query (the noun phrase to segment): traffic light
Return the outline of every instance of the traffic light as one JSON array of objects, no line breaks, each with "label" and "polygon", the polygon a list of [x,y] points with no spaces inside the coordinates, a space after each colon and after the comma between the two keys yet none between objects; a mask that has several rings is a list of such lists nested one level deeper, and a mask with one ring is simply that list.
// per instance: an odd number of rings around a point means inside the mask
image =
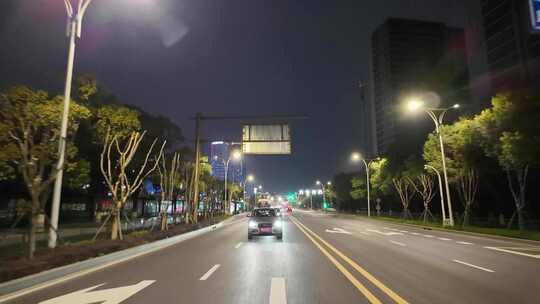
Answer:
[{"label": "traffic light", "polygon": [[329,208],[329,206],[328,202],[324,201],[323,204],[323,209],[325,209]]}]

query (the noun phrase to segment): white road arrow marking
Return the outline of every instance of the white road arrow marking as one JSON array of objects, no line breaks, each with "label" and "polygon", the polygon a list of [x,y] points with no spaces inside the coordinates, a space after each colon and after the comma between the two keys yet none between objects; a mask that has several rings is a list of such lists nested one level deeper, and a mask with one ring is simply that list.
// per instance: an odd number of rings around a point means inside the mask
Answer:
[{"label": "white road arrow marking", "polygon": [[331,233],[345,234],[349,234],[350,236],[351,232],[349,232],[341,228],[333,228],[333,230],[327,229],[326,228],[326,232]]},{"label": "white road arrow marking", "polygon": [[396,235],[403,235],[403,233],[397,232],[382,232],[377,230],[371,229],[367,229],[367,231],[368,231],[376,233],[387,236]]},{"label": "white road arrow marking", "polygon": [[147,287],[155,282],[154,280],[145,280],[136,284],[127,286],[93,291],[91,291],[105,284],[97,285],[81,290],[41,302],[38,304],[74,304],[72,303],[83,304],[97,303],[106,304],[118,304],[132,296],[136,293]]}]

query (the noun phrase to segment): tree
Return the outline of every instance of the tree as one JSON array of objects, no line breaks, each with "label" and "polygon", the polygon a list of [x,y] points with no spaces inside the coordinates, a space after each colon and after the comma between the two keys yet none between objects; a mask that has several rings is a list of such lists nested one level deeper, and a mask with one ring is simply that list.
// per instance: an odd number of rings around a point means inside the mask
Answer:
[{"label": "tree", "polygon": [[481,135],[480,140],[482,148],[487,155],[496,159],[501,168],[505,171],[509,188],[512,195],[515,207],[515,212],[509,224],[509,228],[517,214],[519,230],[526,229],[524,214],[526,205],[526,190],[528,173],[531,167],[537,167],[540,163],[540,126],[537,122],[540,120],[540,97],[528,95],[525,91],[517,93],[505,93],[499,94],[492,99],[492,107],[485,110],[475,117],[475,121],[478,125],[478,129]]},{"label": "tree", "polygon": [[[108,132],[105,139],[100,157],[100,169],[111,194],[113,200],[113,204],[111,212],[100,228],[96,233],[96,237],[107,222],[112,216],[111,239],[114,240],[118,238],[123,239],[121,227],[121,212],[127,200],[133,193],[139,189],[143,182],[159,165],[160,160],[163,155],[163,150],[166,142],[163,142],[160,149],[156,155],[152,156],[153,151],[157,141],[157,137],[152,143],[145,155],[143,164],[136,169],[129,167],[133,160],[146,133],[132,132],[124,141],[121,135],[112,134]],[[149,162],[154,162],[150,166]],[[135,173],[132,177],[130,173]]]},{"label": "tree", "polygon": [[176,193],[176,189],[180,187],[181,181],[179,174],[180,164],[180,154],[174,153],[170,159],[170,164],[171,165],[167,166],[167,158],[165,154],[161,158],[161,162],[158,168],[160,179],[161,196],[160,205],[160,214],[161,230],[168,230],[167,219],[167,207],[172,206],[172,202],[174,198],[174,194]]},{"label": "tree", "polygon": [[405,176],[397,176],[392,179],[393,184],[398,194],[403,208],[402,215],[404,219],[412,218],[412,214],[411,214],[409,209],[410,203],[415,193],[414,191],[413,180]]},{"label": "tree", "polygon": [[[63,97],[59,96],[51,99],[45,91],[36,90],[23,86],[16,86],[9,89],[0,95],[0,144],[3,148],[0,153],[0,167],[9,169],[2,174],[2,178],[12,178],[17,175],[21,177],[27,189],[30,201],[24,215],[29,217],[28,244],[28,258],[34,258],[36,235],[36,228],[40,215],[44,213],[44,208],[49,196],[51,185],[57,175],[57,147],[60,131],[60,122],[63,109]],[[66,151],[66,160],[65,165],[69,182],[75,185],[79,182],[86,182],[88,163],[77,160],[77,148],[69,144]],[[71,101],[68,127],[68,145],[79,126],[80,122],[90,118],[91,114],[87,108]]]},{"label": "tree", "polygon": [[352,198],[350,194],[351,192],[351,182],[352,174],[343,173],[339,173],[333,177],[332,185],[335,192],[336,198],[335,202],[338,210],[343,211],[347,210],[351,211],[358,208],[352,204]]},{"label": "tree", "polygon": [[417,183],[412,180],[409,181],[416,191],[421,197],[423,202],[424,210],[422,216],[425,223],[429,215],[433,220],[433,215],[430,210],[429,205],[433,199],[435,195],[435,191],[433,191],[434,183],[433,179],[431,175],[421,174],[416,177]]},{"label": "tree", "polygon": [[350,193],[351,197],[356,200],[366,198],[367,196],[366,178],[356,177],[354,177],[351,181],[351,185],[352,189]]},{"label": "tree", "polygon": [[370,162],[369,166],[370,168],[370,183],[371,187],[370,189],[372,197],[380,197],[385,196],[391,193],[392,181],[392,176],[388,169],[388,165],[389,161],[385,158],[379,158]]}]

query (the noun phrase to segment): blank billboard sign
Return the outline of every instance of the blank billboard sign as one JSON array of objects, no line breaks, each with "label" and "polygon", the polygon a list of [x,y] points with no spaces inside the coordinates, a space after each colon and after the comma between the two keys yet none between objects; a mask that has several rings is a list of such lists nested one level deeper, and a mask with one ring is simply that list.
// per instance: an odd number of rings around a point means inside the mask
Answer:
[{"label": "blank billboard sign", "polygon": [[291,154],[291,147],[290,132],[288,124],[267,124],[263,125],[243,125],[242,148],[242,152],[246,154],[271,155],[280,155]]}]

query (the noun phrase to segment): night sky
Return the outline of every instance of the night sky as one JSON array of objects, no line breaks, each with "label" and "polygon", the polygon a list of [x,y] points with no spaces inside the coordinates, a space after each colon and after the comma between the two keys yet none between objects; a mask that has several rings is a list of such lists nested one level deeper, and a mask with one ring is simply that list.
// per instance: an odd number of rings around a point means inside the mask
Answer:
[{"label": "night sky", "polygon": [[[485,67],[480,22],[479,4],[471,0],[325,0],[283,1],[273,0],[94,0],[85,16],[82,39],[77,43],[75,73],[94,73],[99,82],[123,102],[141,107],[150,113],[166,115],[181,127],[186,138],[193,139],[194,127],[190,118],[197,112],[213,115],[266,115],[307,114],[311,119],[292,122],[293,155],[285,157],[247,157],[248,172],[255,174],[258,182],[271,191],[292,191],[312,185],[316,179],[327,180],[336,172],[354,170],[348,158],[352,150],[360,150],[360,93],[357,83],[368,78],[368,58],[371,32],[388,17],[401,17],[443,22],[466,29],[473,82],[485,75]],[[61,0],[0,0],[0,87],[21,83],[60,94],[63,88],[67,47],[65,32],[65,11]],[[204,139],[241,139],[240,122],[210,122],[204,126]]]}]

